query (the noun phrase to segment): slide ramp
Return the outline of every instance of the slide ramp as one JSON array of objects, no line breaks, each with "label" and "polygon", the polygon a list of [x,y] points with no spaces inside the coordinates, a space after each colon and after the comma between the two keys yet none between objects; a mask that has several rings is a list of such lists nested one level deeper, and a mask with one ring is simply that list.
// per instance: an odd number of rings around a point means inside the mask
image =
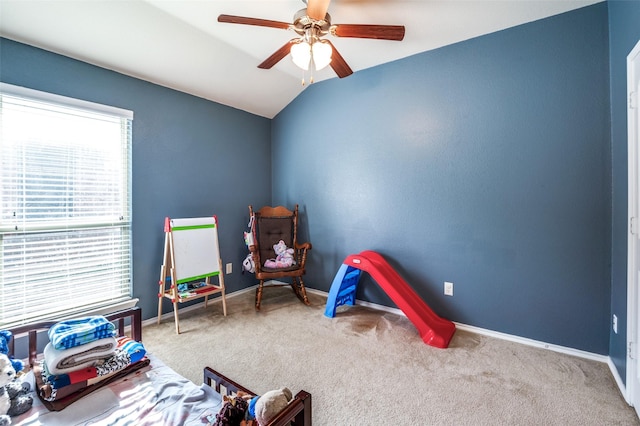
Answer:
[{"label": "slide ramp", "polygon": [[343,305],[354,305],[357,286],[362,271],[367,272],[380,286],[398,307],[416,327],[423,341],[428,345],[440,348],[447,348],[455,330],[455,323],[440,317],[428,306],[395,270],[388,263],[379,253],[367,250],[355,255],[347,256],[335,277],[330,290],[325,312],[325,316],[333,318],[337,307]]}]

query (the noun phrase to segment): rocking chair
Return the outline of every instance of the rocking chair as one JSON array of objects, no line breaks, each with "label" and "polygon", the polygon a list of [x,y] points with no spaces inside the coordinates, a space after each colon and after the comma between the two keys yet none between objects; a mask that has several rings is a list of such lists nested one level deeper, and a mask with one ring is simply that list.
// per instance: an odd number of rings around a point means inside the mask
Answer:
[{"label": "rocking chair", "polygon": [[[312,247],[311,243],[298,244],[297,239],[298,209],[297,203],[293,212],[282,206],[274,207],[266,206],[255,212],[250,204],[249,207],[250,216],[253,220],[252,231],[254,242],[249,248],[255,264],[255,276],[260,281],[256,291],[255,304],[256,311],[260,309],[263,287],[278,287],[290,285],[297,297],[306,305],[310,304],[307,296],[302,277],[305,273],[305,266],[307,253]],[[293,264],[287,265],[292,261],[281,263],[272,261],[278,258],[274,248],[281,240],[285,243],[286,247],[293,250]],[[281,279],[289,276],[291,280],[290,284],[275,283],[265,284],[265,281]],[[269,265],[265,267],[265,262]]]}]

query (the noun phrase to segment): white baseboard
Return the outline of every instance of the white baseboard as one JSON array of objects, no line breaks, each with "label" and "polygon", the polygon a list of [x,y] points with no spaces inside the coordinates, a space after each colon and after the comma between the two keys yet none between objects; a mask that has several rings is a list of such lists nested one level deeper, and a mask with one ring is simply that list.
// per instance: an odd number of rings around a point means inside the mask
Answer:
[{"label": "white baseboard", "polygon": [[610,357],[607,357],[607,364],[622,395],[626,402],[631,406],[633,405],[629,398],[629,395],[627,394],[626,387],[619,374],[615,365]]},{"label": "white baseboard", "polygon": [[557,345],[536,340],[508,334],[459,323],[455,323],[458,329],[470,332],[504,340],[553,351],[581,358],[607,363],[609,358],[608,356],[593,353],[573,348]]}]

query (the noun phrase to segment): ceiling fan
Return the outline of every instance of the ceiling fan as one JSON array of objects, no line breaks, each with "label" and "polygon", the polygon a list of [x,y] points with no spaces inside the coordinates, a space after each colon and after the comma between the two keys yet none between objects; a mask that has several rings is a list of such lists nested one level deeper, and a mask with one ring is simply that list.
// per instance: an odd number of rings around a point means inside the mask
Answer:
[{"label": "ceiling fan", "polygon": [[246,17],[221,14],[217,22],[259,26],[296,31],[298,36],[290,40],[257,66],[263,69],[270,69],[290,53],[295,64],[304,70],[319,70],[329,65],[341,79],[350,75],[353,71],[331,42],[324,38],[327,34],[338,37],[363,38],[402,41],[405,33],[404,25],[332,24],[330,16],[327,12],[330,0],[303,0],[308,6],[296,12],[293,19],[293,23]]}]

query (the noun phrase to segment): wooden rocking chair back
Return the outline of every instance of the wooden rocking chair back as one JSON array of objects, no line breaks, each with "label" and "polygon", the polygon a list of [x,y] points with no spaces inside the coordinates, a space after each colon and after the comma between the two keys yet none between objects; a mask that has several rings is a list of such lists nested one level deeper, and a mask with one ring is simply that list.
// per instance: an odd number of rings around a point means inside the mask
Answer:
[{"label": "wooden rocking chair back", "polygon": [[[249,208],[250,216],[254,218],[252,231],[254,239],[254,245],[249,247],[252,254],[255,266],[255,275],[259,282],[256,292],[255,309],[260,310],[262,294],[264,287],[290,285],[298,298],[305,304],[309,304],[302,276],[306,273],[305,268],[307,253],[311,248],[311,243],[300,244],[297,240],[298,212],[297,203],[293,211],[281,206],[274,207],[266,206],[255,212],[250,204]],[[278,258],[273,246],[283,241],[287,248],[293,249],[293,255],[295,263],[289,266],[265,266],[265,262]],[[281,283],[283,278],[291,278],[291,283]],[[273,280],[279,280],[275,283],[267,284],[264,283]]]}]

